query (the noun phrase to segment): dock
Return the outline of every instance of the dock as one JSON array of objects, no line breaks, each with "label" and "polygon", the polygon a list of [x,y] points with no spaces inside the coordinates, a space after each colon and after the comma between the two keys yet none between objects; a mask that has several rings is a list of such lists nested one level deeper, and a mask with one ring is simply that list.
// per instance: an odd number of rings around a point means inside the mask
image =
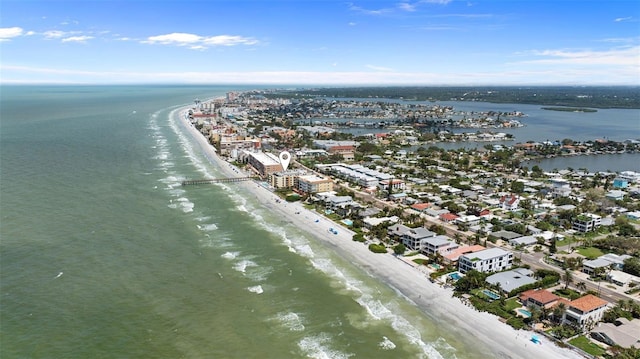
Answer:
[{"label": "dock", "polygon": [[255,180],[260,178],[256,176],[250,176],[248,177],[230,177],[224,178],[202,179],[198,179],[184,180],[181,182],[182,186],[195,185],[209,184],[220,183],[230,183],[246,181]]}]

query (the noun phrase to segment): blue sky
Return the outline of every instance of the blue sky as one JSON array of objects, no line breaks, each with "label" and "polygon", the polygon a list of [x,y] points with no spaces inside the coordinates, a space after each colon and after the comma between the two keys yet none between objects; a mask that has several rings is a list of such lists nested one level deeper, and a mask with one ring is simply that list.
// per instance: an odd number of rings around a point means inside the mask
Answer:
[{"label": "blue sky", "polygon": [[371,1],[297,0],[169,1],[3,0],[0,9],[0,83],[159,83],[369,85],[640,85],[640,2],[636,0],[464,0]]}]

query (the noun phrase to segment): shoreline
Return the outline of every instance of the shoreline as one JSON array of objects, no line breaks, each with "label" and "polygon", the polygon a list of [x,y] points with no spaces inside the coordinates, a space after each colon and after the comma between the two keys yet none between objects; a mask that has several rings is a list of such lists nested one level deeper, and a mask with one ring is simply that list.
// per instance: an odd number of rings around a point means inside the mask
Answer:
[{"label": "shoreline", "polygon": [[[298,202],[288,203],[275,203],[276,194],[252,181],[236,183],[250,194],[255,196],[261,204],[276,212],[320,242],[336,252],[340,256],[350,261],[372,276],[394,289],[436,322],[445,321],[449,329],[460,336],[466,344],[472,345],[470,338],[479,343],[496,358],[524,358],[529,357],[552,358],[583,358],[580,354],[569,349],[561,348],[543,336],[539,336],[543,344],[537,345],[530,341],[533,331],[516,330],[510,326],[500,321],[498,317],[466,305],[456,298],[452,298],[452,290],[443,288],[427,280],[424,274],[408,263],[390,254],[374,254],[364,244],[351,240],[354,233],[321,215],[307,209]],[[221,159],[205,137],[189,122],[185,115],[188,107],[176,110],[177,120],[190,134],[213,165],[218,166],[225,175],[231,177],[242,177],[243,173],[231,164]],[[339,226],[339,233],[329,235],[329,228]],[[320,220],[309,226],[308,221],[315,216]]]}]

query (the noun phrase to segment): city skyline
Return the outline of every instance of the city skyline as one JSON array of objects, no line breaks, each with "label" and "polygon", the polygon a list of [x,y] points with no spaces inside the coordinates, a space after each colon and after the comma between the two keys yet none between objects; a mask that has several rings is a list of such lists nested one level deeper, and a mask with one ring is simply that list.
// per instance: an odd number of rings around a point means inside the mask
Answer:
[{"label": "city skyline", "polygon": [[0,17],[0,84],[54,83],[67,84],[124,84],[149,83],[229,84],[391,85],[640,85],[640,6],[634,1],[465,1],[443,0],[401,1],[203,1],[10,1],[3,1]]}]

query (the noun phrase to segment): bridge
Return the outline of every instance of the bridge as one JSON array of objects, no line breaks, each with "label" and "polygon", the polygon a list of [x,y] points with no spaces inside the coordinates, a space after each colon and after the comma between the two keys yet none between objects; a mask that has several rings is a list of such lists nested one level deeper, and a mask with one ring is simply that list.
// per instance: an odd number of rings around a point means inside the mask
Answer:
[{"label": "bridge", "polygon": [[232,177],[224,178],[202,179],[184,180],[181,182],[182,186],[193,185],[209,184],[220,183],[230,183],[246,181],[255,180],[260,178],[256,176],[250,176],[248,177]]}]

